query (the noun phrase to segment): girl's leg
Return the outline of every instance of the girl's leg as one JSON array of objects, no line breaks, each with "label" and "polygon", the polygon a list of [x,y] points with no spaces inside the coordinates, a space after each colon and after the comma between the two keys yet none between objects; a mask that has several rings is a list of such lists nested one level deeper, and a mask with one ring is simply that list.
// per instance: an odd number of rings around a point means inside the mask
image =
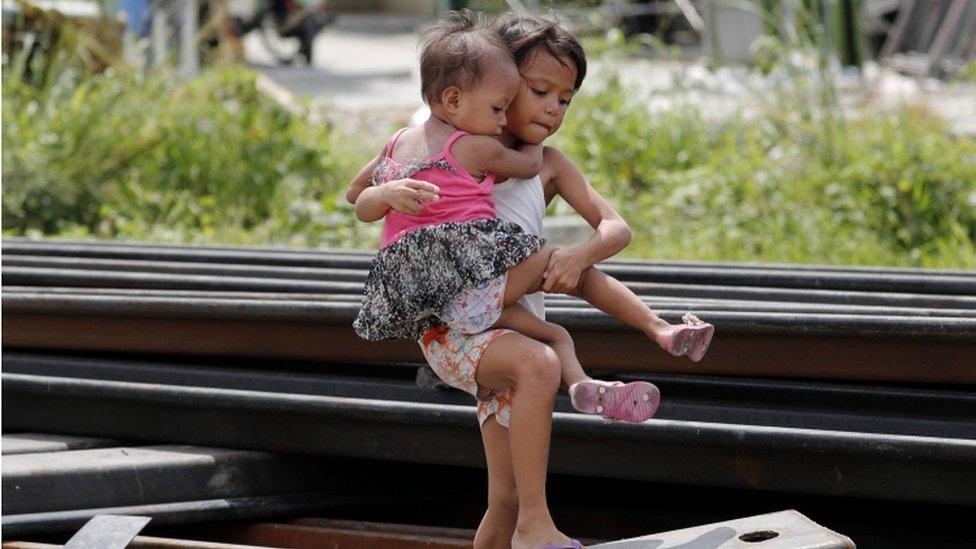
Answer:
[{"label": "girl's leg", "polygon": [[486,420],[481,428],[482,437],[485,450],[488,475],[488,507],[475,535],[474,549],[510,549],[517,522],[519,505],[512,460],[508,429],[497,422],[494,415]]},{"label": "girl's leg", "polygon": [[517,392],[511,406],[509,437],[511,462],[518,498],[518,511],[515,532],[511,540],[513,549],[536,548],[549,543],[568,543],[570,539],[556,529],[548,509],[545,491],[551,430],[551,419],[560,373],[558,356],[546,345],[520,334],[507,334],[500,337],[485,350],[478,367],[476,378],[479,386],[490,389],[517,387]]}]

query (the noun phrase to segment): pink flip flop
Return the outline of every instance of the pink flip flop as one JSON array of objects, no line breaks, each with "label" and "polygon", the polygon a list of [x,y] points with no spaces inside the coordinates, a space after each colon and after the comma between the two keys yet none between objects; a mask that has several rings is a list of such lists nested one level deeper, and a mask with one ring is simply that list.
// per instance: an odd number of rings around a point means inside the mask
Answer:
[{"label": "pink flip flop", "polygon": [[572,538],[568,544],[547,544],[540,549],[583,549],[582,543],[578,540]]},{"label": "pink flip flop", "polygon": [[660,403],[660,392],[657,387],[648,382],[638,381],[628,383],[616,382],[612,383],[594,380],[587,380],[573,384],[569,390],[572,405],[579,411],[588,414],[598,414],[607,419],[621,420],[633,423],[639,423],[647,420],[654,416]]},{"label": "pink flip flop", "polygon": [[702,359],[708,348],[714,334],[714,326],[702,321],[689,312],[682,319],[685,323],[672,332],[667,348],[668,352],[675,356],[687,356],[696,363]]}]

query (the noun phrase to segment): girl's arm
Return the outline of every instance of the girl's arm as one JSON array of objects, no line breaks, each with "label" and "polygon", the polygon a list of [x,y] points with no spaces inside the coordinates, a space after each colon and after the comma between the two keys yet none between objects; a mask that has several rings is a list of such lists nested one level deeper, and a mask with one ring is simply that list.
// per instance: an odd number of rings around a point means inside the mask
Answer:
[{"label": "girl's arm", "polygon": [[543,149],[541,145],[523,145],[519,150],[509,149],[496,139],[492,137],[477,135],[468,135],[459,139],[451,148],[451,152],[457,162],[471,174],[478,177],[487,172],[495,173],[497,181],[512,178],[524,179],[533,177],[539,173],[543,165]]},{"label": "girl's arm", "polygon": [[355,204],[356,218],[364,222],[372,222],[383,218],[390,208],[415,216],[421,212],[424,203],[438,200],[439,187],[430,183],[412,179],[404,179],[387,182],[379,186],[371,186],[370,182],[374,169],[382,159],[382,153],[366,164],[354,178],[347,189],[346,198],[349,203]]},{"label": "girl's arm", "polygon": [[548,292],[565,293],[575,288],[583,271],[598,262],[616,254],[630,243],[632,236],[629,226],[605,199],[596,192],[582,173],[564,154],[551,147],[545,147],[544,155],[545,161],[541,175],[548,202],[556,193],[562,197],[596,230],[588,240],[573,247],[556,250],[551,256],[543,289]]}]

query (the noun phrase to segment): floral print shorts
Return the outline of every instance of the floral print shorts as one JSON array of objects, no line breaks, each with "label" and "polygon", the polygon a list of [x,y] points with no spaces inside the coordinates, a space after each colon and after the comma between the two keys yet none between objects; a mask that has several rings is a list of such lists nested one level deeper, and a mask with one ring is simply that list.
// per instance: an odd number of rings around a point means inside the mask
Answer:
[{"label": "floral print shorts", "polygon": [[453,387],[469,393],[477,399],[477,415],[480,426],[491,416],[495,415],[497,423],[508,428],[512,401],[515,395],[515,388],[490,390],[479,387],[476,380],[477,369],[482,356],[489,345],[502,335],[516,332],[506,329],[493,329],[473,334],[467,334],[442,325],[429,329],[418,342],[427,361],[434,371],[444,382]]},{"label": "floral print shorts", "polygon": [[466,334],[476,334],[490,329],[496,322],[500,316],[504,305],[503,301],[507,277],[507,273],[503,275],[483,281],[473,287],[463,291],[448,302],[438,315],[441,320],[449,326],[451,330],[456,330]]}]

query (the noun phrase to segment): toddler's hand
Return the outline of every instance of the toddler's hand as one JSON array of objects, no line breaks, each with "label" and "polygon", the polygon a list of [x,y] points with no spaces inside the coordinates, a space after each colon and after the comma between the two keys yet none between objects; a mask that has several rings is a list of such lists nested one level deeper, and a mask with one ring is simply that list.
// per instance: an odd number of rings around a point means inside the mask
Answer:
[{"label": "toddler's hand", "polygon": [[389,182],[383,185],[386,201],[394,210],[411,215],[416,215],[421,212],[425,203],[439,200],[439,187],[429,182],[407,178]]},{"label": "toddler's hand", "polygon": [[552,293],[568,293],[573,291],[578,285],[584,266],[573,253],[564,249],[558,248],[551,253],[548,265],[544,272],[543,292]]}]

